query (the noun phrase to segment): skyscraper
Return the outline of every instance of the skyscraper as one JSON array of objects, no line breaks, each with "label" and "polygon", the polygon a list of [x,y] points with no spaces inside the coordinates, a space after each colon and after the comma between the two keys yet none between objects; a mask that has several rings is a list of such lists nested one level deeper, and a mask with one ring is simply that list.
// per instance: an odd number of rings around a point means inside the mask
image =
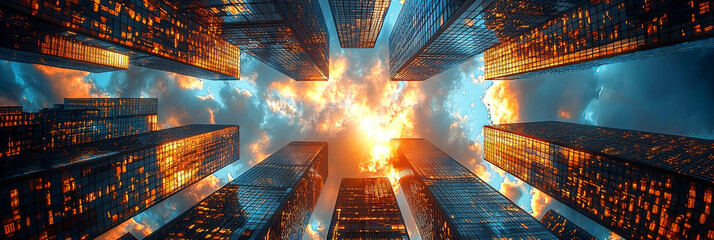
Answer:
[{"label": "skyscraper", "polygon": [[2,239],[87,239],[95,237],[129,219],[144,210],[238,159],[239,153],[238,126],[202,125],[189,125],[180,127],[75,145],[44,151],[35,151],[0,159],[0,220],[3,227]]},{"label": "skyscraper", "polygon": [[630,130],[618,129],[561,122],[534,122],[526,123],[493,125],[484,127],[485,159],[562,203],[574,209],[621,236],[631,239],[714,239],[714,218],[711,214],[712,191],[714,187],[714,140],[710,140]]},{"label": "skyscraper", "polygon": [[498,79],[517,79],[555,72],[579,70],[605,64],[706,47],[714,47],[714,40],[709,38],[714,37],[714,12],[710,10],[712,2],[708,0],[679,1],[673,0],[613,0],[611,1],[585,1],[580,5],[563,13],[535,28],[503,42],[485,52],[485,78],[489,80]]},{"label": "skyscraper", "polygon": [[191,19],[177,10],[178,6],[170,1],[148,0],[113,1],[37,0],[0,0],[0,54],[0,58],[7,60],[56,66],[95,72],[108,71],[127,68],[129,63],[134,65],[148,67],[208,79],[237,79],[239,75],[240,52],[238,47],[221,39],[221,30],[202,23],[219,21],[215,17],[204,14],[200,22]]},{"label": "skyscraper", "polygon": [[342,48],[373,48],[379,35],[390,4],[391,0],[362,0],[358,1],[350,0],[330,0],[329,2],[333,18],[339,39]]},{"label": "skyscraper", "polygon": [[345,239],[404,240],[409,239],[403,219],[395,196],[390,182],[388,178],[342,178],[328,234],[326,239]]},{"label": "skyscraper", "polygon": [[253,167],[147,237],[147,239],[197,239],[201,238],[224,239],[298,239],[302,237],[311,213],[315,206],[327,177],[328,163],[328,147],[326,142],[292,142]]},{"label": "skyscraper", "polygon": [[138,134],[157,130],[157,98],[66,98],[63,104],[57,104],[52,108],[42,110],[36,113],[23,113],[21,106],[0,107],[0,138],[0,157],[16,155],[28,150],[44,150],[83,143]]},{"label": "skyscraper", "polygon": [[[299,81],[327,80],[329,76],[329,47],[328,42],[329,36],[324,18],[318,0],[272,0],[250,1],[198,0],[170,0],[176,2],[180,2],[184,12],[196,9],[202,9],[208,14],[219,19],[219,23],[214,25],[221,29],[223,38],[230,43],[238,45],[242,51],[251,55],[287,76]],[[193,14],[194,18],[203,16]]]},{"label": "skyscraper", "polygon": [[560,13],[578,4],[584,0],[523,0],[519,1],[503,0],[486,1],[482,0],[411,0],[404,3],[389,40],[390,54],[390,78],[394,81],[420,81],[424,80],[471,59],[476,55],[481,53],[496,43],[517,35],[542,23],[552,19]]},{"label": "skyscraper", "polygon": [[555,211],[551,209],[552,210],[547,211],[541,219],[540,222],[544,224],[549,230],[553,231],[560,240],[596,240],[598,239],[587,232],[571,221],[559,214]]},{"label": "skyscraper", "polygon": [[424,139],[401,139],[392,139],[391,146],[396,148],[396,154],[392,155],[396,166],[402,172],[407,171],[411,173],[400,179],[400,183],[417,225],[420,234],[423,239],[557,239],[554,235],[533,217],[472,173],[458,162]]}]

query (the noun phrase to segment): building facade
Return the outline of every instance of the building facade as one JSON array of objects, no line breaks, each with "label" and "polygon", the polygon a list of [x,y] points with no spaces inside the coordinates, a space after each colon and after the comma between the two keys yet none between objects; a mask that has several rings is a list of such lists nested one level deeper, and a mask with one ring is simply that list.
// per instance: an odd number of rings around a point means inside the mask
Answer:
[{"label": "building facade", "polygon": [[714,46],[714,40],[708,38],[714,37],[714,13],[710,9],[713,3],[709,0],[680,1],[674,0],[614,0],[612,1],[588,1],[546,22],[538,27],[497,45],[485,52],[485,79],[490,80],[522,78],[557,72],[581,70],[605,64],[701,48]]},{"label": "building facade", "polygon": [[[168,0],[88,1],[66,0],[8,0],[0,2],[0,34],[3,38],[0,42],[0,56],[6,60],[29,63],[49,65],[95,72],[127,69],[128,64],[158,69],[208,79],[239,79],[240,53],[238,46],[229,43],[221,38],[221,31],[193,20],[177,10],[177,5]],[[201,22],[214,22],[219,20],[209,15],[205,15]]]},{"label": "building facade", "polygon": [[89,239],[95,237],[127,220],[186,187],[198,181],[239,158],[239,145],[238,126],[206,125],[189,125],[180,127],[75,145],[44,151],[37,151],[0,159],[2,165],[0,185],[0,220],[3,227],[3,239]]},{"label": "building facade", "polygon": [[561,240],[596,240],[598,239],[587,232],[571,221],[561,215],[555,211],[551,209],[544,214],[540,221],[543,224],[550,230]]},{"label": "building facade", "polygon": [[375,44],[380,32],[390,4],[391,0],[362,0],[358,1],[348,0],[330,0],[329,2],[341,47],[344,48],[374,48]]},{"label": "building facade", "polygon": [[578,4],[584,0],[526,0],[520,1],[498,0],[414,0],[405,2],[389,38],[390,63],[390,78],[394,81],[422,81],[453,67],[472,59],[477,55],[499,42],[521,33],[555,17],[560,13]]},{"label": "building facade", "polygon": [[318,0],[271,0],[247,1],[200,0],[171,0],[180,3],[185,12],[194,9],[204,9],[209,15],[219,18],[219,24],[215,25],[222,30],[222,35],[225,40],[240,47],[243,52],[247,53],[289,77],[299,81],[306,81],[327,80],[329,76],[329,36],[320,5]]},{"label": "building facade", "polygon": [[415,220],[422,239],[557,239],[554,235],[533,217],[490,186],[452,158],[423,138],[401,138],[392,140],[391,145],[396,151],[392,156],[396,167],[402,172],[411,172],[399,180]]},{"label": "building facade", "polygon": [[327,177],[328,163],[328,147],[326,142],[292,142],[253,167],[147,237],[147,239],[203,239],[207,238],[218,239],[301,239],[305,230],[310,216],[316,204]]},{"label": "building facade", "polygon": [[42,110],[36,113],[22,113],[22,107],[2,107],[3,111],[0,111],[0,157],[16,155],[29,150],[38,151],[45,150],[77,144],[138,134],[157,130],[157,98],[66,98],[63,104],[58,104],[51,108]]},{"label": "building facade", "polygon": [[711,214],[712,191],[714,187],[714,140],[710,140],[630,130],[618,129],[561,122],[535,122],[525,123],[484,126],[484,158],[488,161],[621,236],[632,239],[714,239],[714,219]]},{"label": "building facade", "polygon": [[388,178],[342,178],[328,234],[326,239],[344,239],[405,240],[409,239],[403,218],[400,210],[390,182]]}]

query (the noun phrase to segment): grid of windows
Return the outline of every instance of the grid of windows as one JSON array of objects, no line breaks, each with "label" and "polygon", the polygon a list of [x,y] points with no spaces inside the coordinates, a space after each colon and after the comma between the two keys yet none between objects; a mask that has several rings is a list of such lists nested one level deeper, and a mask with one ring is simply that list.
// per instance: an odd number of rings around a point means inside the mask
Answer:
[{"label": "grid of windows", "polygon": [[311,213],[315,206],[327,176],[327,142],[292,142],[267,158],[243,174],[147,237],[147,239],[266,239],[298,239],[302,237]]},{"label": "grid of windows", "polygon": [[385,240],[408,240],[409,238],[399,207],[390,182],[388,178],[343,178],[338,193],[335,208],[333,212],[327,239],[362,239]]},{"label": "grid of windows", "polygon": [[[554,235],[534,218],[480,179],[442,151],[424,139],[393,139],[392,145],[397,147],[396,161],[398,166],[405,166],[413,173],[400,179],[400,182],[422,238],[429,239],[556,239]],[[452,170],[448,171],[439,165],[447,161],[454,162],[449,165]],[[412,166],[425,166],[420,169]],[[440,159],[442,163],[433,163]],[[433,166],[431,170],[427,166]]]},{"label": "grid of windows", "polygon": [[[76,39],[81,42],[129,55],[132,64],[209,79],[235,79],[239,77],[240,52],[238,47],[220,38],[220,31],[200,24],[177,11],[175,6],[168,1],[156,0],[102,1],[87,2],[72,0],[8,0],[0,2],[3,9],[3,22],[10,28],[1,30],[8,41],[3,46],[17,51],[12,51],[14,55],[22,54],[28,49],[37,49],[48,34],[51,39],[60,36]],[[102,62],[111,62],[110,56],[94,55],[87,57]],[[36,63],[43,63],[40,57]],[[24,39],[32,40],[25,44]],[[71,64],[65,67],[74,68]],[[28,29],[31,31],[17,31]],[[217,21],[209,19],[204,21]]]},{"label": "grid of windows", "polygon": [[238,126],[200,125],[190,125],[181,127],[146,133],[108,140],[99,141],[45,151],[23,154],[3,159],[0,184],[0,220],[5,230],[2,236],[6,239],[85,239],[95,237],[125,221],[169,196],[238,159]]},{"label": "grid of windows", "polygon": [[37,29],[36,25],[26,16],[4,9],[0,9],[0,36],[2,36],[2,41],[0,41],[0,55],[2,59],[19,62],[28,63],[38,63],[53,66],[95,72],[100,72],[127,69],[129,60],[127,55],[119,53],[115,51],[94,47],[66,37]]},{"label": "grid of windows", "polygon": [[318,0],[262,0],[240,1],[210,0],[171,0],[180,3],[184,11],[197,8],[206,10],[220,19],[223,38],[230,43],[238,45],[242,51],[253,56],[287,76],[299,81],[327,80],[329,76],[329,50],[327,29]]},{"label": "grid of windows", "polygon": [[711,215],[711,207],[714,176],[711,169],[714,158],[714,141],[669,135],[558,122],[528,123],[484,126],[484,137],[485,159],[566,205],[622,236],[628,236],[632,239],[714,239],[714,219]]},{"label": "grid of windows", "polygon": [[692,44],[714,45],[711,41],[700,41],[658,51],[648,51],[644,54],[626,55],[626,54],[708,38],[714,36],[714,13],[710,10],[711,0],[680,1],[676,0],[619,0],[599,1],[587,1],[582,5],[570,10],[534,29],[524,33],[486,51],[484,57],[486,62],[485,79],[516,79],[554,72],[579,70],[594,66],[675,51],[679,48],[693,48]]},{"label": "grid of windows", "polygon": [[333,18],[337,31],[340,42],[341,48],[373,48],[381,30],[383,22],[390,4],[390,0],[361,0],[357,1],[351,0],[330,0],[329,2]]},{"label": "grid of windows", "polygon": [[51,36],[47,35],[40,47],[40,51],[42,54],[46,54],[63,58],[75,60],[92,63],[100,65],[108,66],[119,69],[128,69],[129,57],[126,55],[96,47],[85,45],[78,41],[72,40],[59,36]]},{"label": "grid of windows", "polygon": [[479,0],[412,0],[405,3],[400,13],[389,40],[390,48],[390,76],[392,80],[405,81],[421,81],[471,59],[478,54],[502,40],[516,35],[539,24],[551,19],[560,13],[582,1],[583,0],[522,0],[518,1],[502,0],[489,1]]},{"label": "grid of windows", "polygon": [[571,221],[567,219],[552,209],[547,212],[543,216],[540,221],[549,229],[555,233],[557,237],[561,240],[598,240],[596,238],[581,228]]},{"label": "grid of windows", "polygon": [[16,155],[29,150],[43,150],[100,140],[108,139],[153,131],[157,130],[157,99],[153,98],[87,98],[85,99],[65,99],[65,104],[59,104],[50,109],[44,109],[37,113],[21,113],[21,107],[16,107],[18,111],[8,113],[0,116],[0,157]]}]

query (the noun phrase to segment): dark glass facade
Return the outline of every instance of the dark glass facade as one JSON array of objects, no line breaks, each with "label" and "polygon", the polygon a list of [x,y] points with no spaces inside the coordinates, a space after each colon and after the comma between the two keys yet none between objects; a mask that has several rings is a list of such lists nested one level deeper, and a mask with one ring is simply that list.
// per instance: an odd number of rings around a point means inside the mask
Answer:
[{"label": "dark glass facade", "polygon": [[405,2],[400,13],[389,40],[390,50],[390,76],[393,81],[422,81],[473,58],[498,42],[521,33],[555,17],[560,13],[578,4],[584,0],[522,0],[518,1],[502,0],[412,0]]},{"label": "dark glass facade", "polygon": [[490,80],[499,79],[517,79],[555,72],[580,70],[600,65],[674,52],[714,46],[714,40],[701,40],[714,36],[714,13],[710,9],[714,3],[709,0],[693,0],[689,1],[671,0],[615,0],[599,1],[586,1],[581,5],[558,16],[534,29],[519,35],[492,48],[485,52],[485,78]]},{"label": "dark glass facade", "polygon": [[240,1],[208,0],[170,0],[180,3],[184,11],[192,11],[192,9],[205,9],[206,13],[219,18],[219,22],[216,26],[220,26],[223,38],[230,43],[238,45],[242,51],[253,56],[287,76],[299,81],[327,80],[329,76],[329,47],[328,42],[329,36],[320,5],[318,0],[262,0]]},{"label": "dark glass facade", "polygon": [[484,127],[484,158],[488,161],[621,236],[631,239],[714,239],[714,218],[711,214],[712,191],[714,187],[714,140],[710,140],[630,130],[618,129],[560,122],[534,122],[528,123],[493,125]]},{"label": "dark glass facade", "polygon": [[127,233],[123,235],[118,239],[116,240],[139,240],[130,233]]},{"label": "dark glass facade", "polygon": [[403,219],[395,196],[390,182],[388,178],[342,178],[328,234],[327,239],[353,239],[376,240],[405,240],[409,239]]},{"label": "dark glass facade", "polygon": [[596,238],[581,228],[571,221],[561,215],[552,209],[547,211],[541,219],[540,222],[546,226],[549,230],[553,231],[560,240],[598,240]]},{"label": "dark glass facade", "polygon": [[[239,75],[240,52],[238,47],[222,39],[220,30],[190,19],[187,15],[179,12],[176,6],[169,1],[155,0],[101,1],[77,0],[8,0],[0,2],[0,15],[1,27],[0,55],[3,59],[21,62],[41,64],[98,72],[128,68],[129,63],[134,65],[148,67],[208,79],[237,79]],[[218,21],[215,19],[203,19],[203,21]]]},{"label": "dark glass facade", "polygon": [[95,237],[125,221],[184,188],[200,180],[237,159],[239,155],[239,145],[238,126],[204,125],[190,125],[107,140],[98,141],[44,151],[32,152],[0,159],[2,166],[0,170],[0,219],[3,228],[2,239],[87,239]]},{"label": "dark glass facade", "polygon": [[301,239],[312,211],[316,204],[327,177],[328,146],[326,142],[292,142],[250,169],[217,191],[147,237],[149,239]]},{"label": "dark glass facade", "polygon": [[391,1],[389,0],[330,0],[329,2],[340,43],[342,48],[373,48],[379,35]]},{"label": "dark glass facade", "polygon": [[415,139],[400,138],[392,140],[391,144],[396,150],[393,161],[398,169],[402,171],[408,170],[412,173],[401,178],[400,183],[415,220],[422,239],[557,239],[554,235],[533,217],[490,186],[452,158],[426,140],[421,138]]},{"label": "dark glass facade", "polygon": [[23,113],[21,107],[3,107],[4,111],[0,116],[0,157],[16,155],[29,150],[46,150],[65,146],[138,134],[157,130],[157,98],[67,98],[63,104],[58,104],[51,108],[42,110],[36,113]]}]

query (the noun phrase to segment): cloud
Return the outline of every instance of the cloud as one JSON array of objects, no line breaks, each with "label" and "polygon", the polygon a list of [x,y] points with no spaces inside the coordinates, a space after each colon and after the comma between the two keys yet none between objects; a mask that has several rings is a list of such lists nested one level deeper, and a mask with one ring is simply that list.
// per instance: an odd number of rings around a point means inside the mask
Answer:
[{"label": "cloud", "polygon": [[547,210],[553,208],[552,204],[555,204],[551,197],[534,188],[532,188],[530,192],[532,196],[531,197],[531,204],[532,214],[536,219],[541,219]]},{"label": "cloud", "polygon": [[306,235],[312,240],[320,240],[324,239],[320,236],[325,234],[325,228],[321,223],[317,222],[318,223],[314,225],[309,223],[306,227]]},{"label": "cloud", "polygon": [[510,181],[508,178],[504,178],[504,180],[501,184],[500,187],[499,192],[513,201],[517,203],[524,195],[525,189],[525,187],[522,181],[518,180],[514,181]]}]

